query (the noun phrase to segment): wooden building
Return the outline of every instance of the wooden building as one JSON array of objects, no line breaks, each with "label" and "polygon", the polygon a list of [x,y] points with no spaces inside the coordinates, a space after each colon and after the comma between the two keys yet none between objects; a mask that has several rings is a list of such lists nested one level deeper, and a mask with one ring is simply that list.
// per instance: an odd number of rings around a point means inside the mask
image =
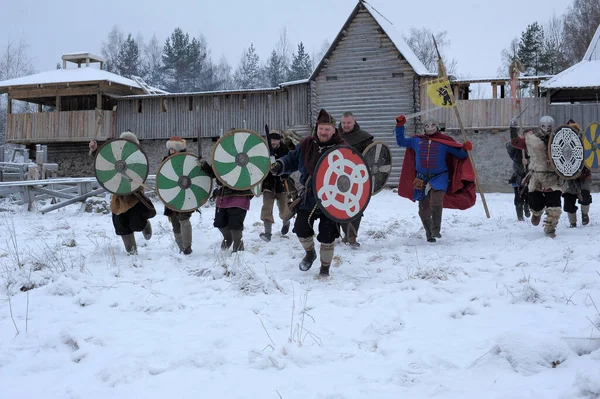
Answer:
[{"label": "wooden building", "polygon": [[[399,113],[409,114],[421,110],[420,86],[425,80],[433,78],[436,74],[429,72],[408,46],[394,26],[369,5],[359,1],[344,24],[310,78],[311,92],[311,120],[313,124],[319,109],[324,108],[339,120],[343,112],[352,111],[361,127],[373,135],[377,141],[383,141],[389,145],[393,155],[393,171],[390,181],[397,181],[404,151],[396,145],[394,133],[395,124],[394,119]],[[417,120],[407,120],[407,134],[415,134]]]},{"label": "wooden building", "polygon": [[[6,141],[10,143],[32,144],[66,142],[87,142],[97,135],[99,140],[105,140],[115,136],[115,112],[116,98],[120,96],[144,93],[142,87],[134,81],[91,66],[96,63],[103,64],[104,58],[88,53],[63,55],[63,69],[58,69],[0,82],[0,94],[8,93]],[[21,113],[13,113],[13,102],[18,100],[37,105],[37,112]],[[69,62],[77,64],[79,68],[67,68]]]},{"label": "wooden building", "polygon": [[167,139],[174,135],[185,138],[216,139],[229,130],[236,128],[246,128],[263,134],[265,123],[273,129],[291,129],[301,134],[308,134],[310,129],[308,81],[286,83],[277,88],[269,88],[249,90],[235,90],[193,93],[173,93],[154,95],[125,96],[116,100],[118,113],[117,131],[133,130],[141,140],[154,139]]}]

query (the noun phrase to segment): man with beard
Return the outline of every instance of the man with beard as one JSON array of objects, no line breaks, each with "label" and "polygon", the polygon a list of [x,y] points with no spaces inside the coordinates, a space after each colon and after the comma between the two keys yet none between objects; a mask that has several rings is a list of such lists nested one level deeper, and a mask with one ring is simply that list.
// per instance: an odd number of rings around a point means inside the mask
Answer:
[{"label": "man with beard", "polygon": [[322,155],[330,149],[345,143],[336,127],[335,119],[325,110],[321,109],[318,115],[314,134],[301,140],[294,150],[271,165],[271,173],[275,175],[288,174],[298,170],[301,174],[300,182],[304,187],[304,191],[301,195],[302,199],[298,205],[294,227],[294,231],[297,235],[305,251],[305,255],[299,265],[300,270],[308,271],[317,257],[315,248],[313,227],[315,219],[320,219],[319,223],[317,240],[321,243],[320,250],[320,256],[321,264],[319,278],[328,277],[330,268],[334,255],[335,240],[339,235],[339,228],[338,223],[330,218],[318,208],[312,182],[316,166]]},{"label": "man with beard", "polygon": [[426,235],[427,242],[436,242],[436,238],[442,238],[440,233],[443,207],[458,209],[467,209],[475,203],[475,194],[474,173],[468,158],[468,151],[472,150],[472,144],[469,140],[462,144],[457,142],[451,137],[441,133],[437,123],[430,120],[424,122],[424,129],[425,135],[416,135],[406,139],[404,126],[406,119],[404,115],[396,117],[396,140],[398,145],[406,148],[399,184],[398,195],[419,202],[419,213]]},{"label": "man with beard", "polygon": [[544,231],[547,236],[552,238],[556,237],[556,230],[561,214],[561,195],[565,187],[565,182],[554,170],[553,165],[548,153],[548,144],[554,125],[554,119],[549,116],[541,116],[539,123],[539,128],[535,133],[531,130],[525,132],[524,137],[518,137],[511,140],[511,145],[517,149],[526,150],[530,157],[529,164],[529,171],[527,176],[529,195],[528,193],[529,205],[532,211],[531,222],[534,226],[539,225],[542,215],[545,211]]},{"label": "man with beard", "polygon": [[[353,147],[362,154],[367,147],[373,142],[373,136],[367,132],[361,129],[352,112],[344,112],[342,116],[338,129],[342,132],[342,137],[347,144]],[[357,235],[360,224],[362,218],[362,214],[350,223],[345,223],[341,224],[341,228],[344,234],[343,242],[348,244],[352,248],[356,249],[361,246],[357,241]]]}]

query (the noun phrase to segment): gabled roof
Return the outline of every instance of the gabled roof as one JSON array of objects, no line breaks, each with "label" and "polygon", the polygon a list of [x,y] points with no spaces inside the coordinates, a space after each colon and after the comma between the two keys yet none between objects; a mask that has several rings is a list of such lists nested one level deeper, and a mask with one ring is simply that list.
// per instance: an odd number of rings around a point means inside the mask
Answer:
[{"label": "gabled roof", "polygon": [[552,89],[581,88],[600,88],[600,24],[594,35],[582,60],[578,63],[558,74],[553,78],[539,85],[543,90]]},{"label": "gabled roof", "polygon": [[438,75],[427,70],[427,69],[404,40],[401,33],[396,30],[392,23],[385,18],[380,13],[365,2],[359,0],[356,6],[342,27],[327,51],[322,58],[309,79],[313,81],[323,66],[325,59],[329,57],[344,36],[343,33],[349,26],[363,6],[379,26],[392,42],[397,49],[411,66],[417,75],[424,76],[436,76]]},{"label": "gabled roof", "polygon": [[7,92],[8,87],[21,86],[47,85],[51,84],[70,83],[77,83],[103,81],[111,82],[120,85],[142,89],[139,84],[132,80],[106,71],[91,67],[81,67],[83,68],[58,69],[7,80],[0,82],[0,93]]}]

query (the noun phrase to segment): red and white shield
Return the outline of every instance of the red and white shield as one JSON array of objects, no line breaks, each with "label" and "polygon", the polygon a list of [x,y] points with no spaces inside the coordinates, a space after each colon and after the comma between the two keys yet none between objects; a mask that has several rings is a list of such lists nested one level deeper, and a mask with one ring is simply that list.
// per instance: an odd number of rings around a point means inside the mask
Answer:
[{"label": "red and white shield", "polygon": [[331,149],[324,154],[317,163],[314,174],[314,192],[316,193],[317,203],[321,210],[329,217],[338,222],[349,222],[361,215],[368,205],[372,190],[372,182],[369,169],[362,155],[353,148],[348,146],[340,146]]}]

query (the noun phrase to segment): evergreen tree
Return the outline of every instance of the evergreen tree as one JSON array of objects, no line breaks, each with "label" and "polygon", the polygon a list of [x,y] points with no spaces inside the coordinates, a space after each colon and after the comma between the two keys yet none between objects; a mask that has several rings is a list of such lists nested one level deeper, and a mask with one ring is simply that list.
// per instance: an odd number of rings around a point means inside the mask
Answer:
[{"label": "evergreen tree", "polygon": [[279,56],[275,50],[273,50],[265,67],[265,79],[270,87],[277,87],[278,85],[286,80],[286,74],[284,62],[281,56]]},{"label": "evergreen tree", "polygon": [[243,89],[248,89],[259,88],[261,84],[261,74],[259,61],[259,57],[252,43],[250,46],[244,53],[241,59],[240,64],[234,75],[234,80],[236,88]]},{"label": "evergreen tree", "polygon": [[131,34],[129,34],[126,40],[122,43],[116,63],[115,68],[117,74],[129,78],[132,76],[141,76],[141,67],[139,46],[133,38]]},{"label": "evergreen tree", "polygon": [[162,56],[164,75],[164,86],[167,91],[175,93],[185,92],[194,87],[194,71],[198,56],[197,49],[193,51],[193,46],[187,33],[184,34],[180,28],[176,28],[171,35],[166,41],[163,50],[163,56]]},{"label": "evergreen tree", "polygon": [[533,24],[529,25],[522,34],[517,52],[518,57],[526,70],[528,75],[538,75],[544,72],[548,63],[547,56],[544,52],[544,35],[542,27],[535,21]]},{"label": "evergreen tree", "polygon": [[292,81],[305,79],[309,78],[312,72],[312,63],[309,55],[305,51],[304,46],[301,41],[298,45],[297,53],[294,54],[293,57],[289,75],[288,80]]}]

